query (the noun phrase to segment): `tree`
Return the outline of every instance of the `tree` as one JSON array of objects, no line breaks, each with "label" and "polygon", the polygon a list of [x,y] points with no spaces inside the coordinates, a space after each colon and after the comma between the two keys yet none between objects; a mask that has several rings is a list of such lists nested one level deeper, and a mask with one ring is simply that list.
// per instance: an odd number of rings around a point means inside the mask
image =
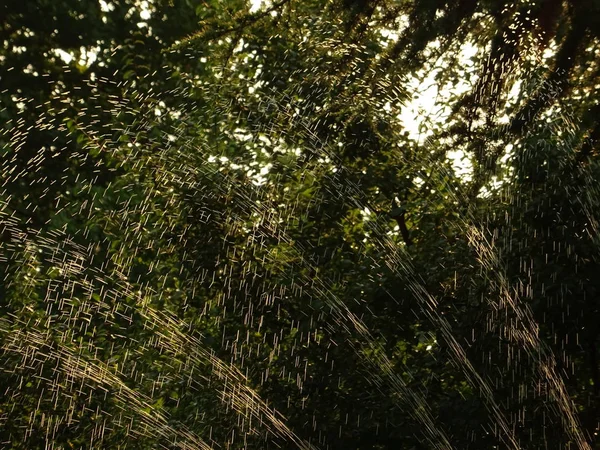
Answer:
[{"label": "tree", "polygon": [[[595,303],[597,170],[597,6],[591,2],[558,3],[338,1],[281,1],[252,8],[244,2],[159,2],[145,4],[146,12],[127,2],[39,4],[34,13],[49,19],[34,21],[22,3],[7,4],[2,32],[7,43],[1,62],[6,122],[3,132],[2,218],[3,309],[0,323],[5,392],[0,404],[4,423],[3,440],[13,447],[134,447],[173,446],[245,448],[297,447],[304,448],[590,448],[598,425],[597,310]],[[413,98],[415,82],[426,80],[441,86],[436,106],[442,112],[412,130],[404,112]],[[458,150],[470,164],[470,177],[459,175],[450,155]],[[50,52],[57,47],[76,55],[66,71]],[[77,65],[81,53],[92,45],[98,46],[96,62]]]}]

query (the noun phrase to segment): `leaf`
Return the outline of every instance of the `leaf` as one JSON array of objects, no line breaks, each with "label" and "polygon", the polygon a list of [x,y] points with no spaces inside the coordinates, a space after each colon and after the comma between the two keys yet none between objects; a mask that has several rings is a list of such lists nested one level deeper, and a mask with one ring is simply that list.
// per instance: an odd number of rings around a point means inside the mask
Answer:
[{"label": "leaf", "polygon": [[406,213],[406,208],[402,206],[398,207],[396,207],[391,210],[390,212],[390,216],[393,218],[399,217],[400,216],[405,213]]}]

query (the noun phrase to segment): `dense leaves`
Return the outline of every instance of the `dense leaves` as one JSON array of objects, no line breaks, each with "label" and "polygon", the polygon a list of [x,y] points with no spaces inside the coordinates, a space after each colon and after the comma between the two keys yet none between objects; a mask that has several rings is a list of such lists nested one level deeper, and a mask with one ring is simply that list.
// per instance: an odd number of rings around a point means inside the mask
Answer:
[{"label": "dense leaves", "polygon": [[599,6],[593,1],[317,1],[283,0],[254,5],[239,1],[6,1],[2,6],[0,64],[0,232],[0,442],[7,448],[376,448],[385,449],[596,448],[600,402],[598,276],[598,54]]}]

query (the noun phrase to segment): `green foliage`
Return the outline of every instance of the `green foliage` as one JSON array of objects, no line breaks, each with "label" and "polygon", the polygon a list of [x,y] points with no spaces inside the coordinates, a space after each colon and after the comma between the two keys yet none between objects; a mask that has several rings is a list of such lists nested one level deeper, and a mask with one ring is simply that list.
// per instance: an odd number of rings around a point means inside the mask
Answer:
[{"label": "green foliage", "polygon": [[[0,166],[0,442],[11,448],[415,448],[589,448],[597,444],[600,379],[598,364],[598,180],[597,7],[583,3],[469,1],[277,1],[253,9],[243,1],[63,2],[6,2],[0,28],[5,44],[0,51]],[[403,112],[417,95],[416,83],[437,83],[440,116],[415,114],[418,136]],[[457,171],[450,156],[457,151],[473,166],[468,178]],[[70,63],[60,60],[58,49],[74,56]],[[461,57],[466,41],[478,51]]]}]

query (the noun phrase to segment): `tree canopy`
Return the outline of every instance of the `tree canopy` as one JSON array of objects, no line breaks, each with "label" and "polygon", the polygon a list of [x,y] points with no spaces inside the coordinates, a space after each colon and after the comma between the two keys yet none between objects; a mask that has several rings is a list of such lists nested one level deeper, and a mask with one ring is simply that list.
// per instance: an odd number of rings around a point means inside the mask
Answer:
[{"label": "tree canopy", "polygon": [[472,1],[384,0],[287,0],[254,2],[205,0],[6,0],[0,8],[0,448],[446,449],[600,449],[599,256],[600,4],[595,0]]}]

